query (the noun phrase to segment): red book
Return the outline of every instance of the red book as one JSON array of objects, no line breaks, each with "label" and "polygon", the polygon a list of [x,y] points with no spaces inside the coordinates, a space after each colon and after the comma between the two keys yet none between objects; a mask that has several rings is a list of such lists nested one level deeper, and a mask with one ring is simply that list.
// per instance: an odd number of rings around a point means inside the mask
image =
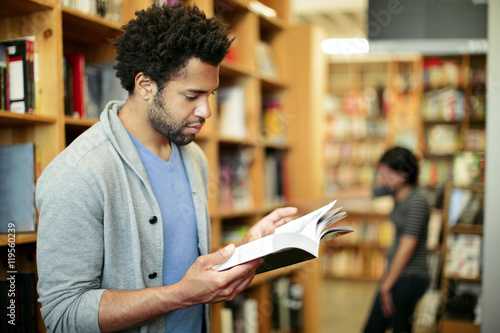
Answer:
[{"label": "red book", "polygon": [[64,56],[67,64],[71,66],[72,70],[72,85],[73,115],[77,116],[82,119],[86,117],[85,106],[85,61],[83,53],[75,53],[73,54],[68,54]]}]

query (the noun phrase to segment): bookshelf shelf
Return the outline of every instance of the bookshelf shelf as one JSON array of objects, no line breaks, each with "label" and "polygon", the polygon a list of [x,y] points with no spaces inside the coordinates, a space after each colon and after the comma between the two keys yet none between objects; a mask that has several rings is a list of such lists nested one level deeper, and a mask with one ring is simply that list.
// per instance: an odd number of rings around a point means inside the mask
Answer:
[{"label": "bookshelf shelf", "polygon": [[454,333],[480,333],[480,326],[471,321],[455,319],[445,318],[440,321],[440,332],[449,333],[447,332]]},{"label": "bookshelf shelf", "polygon": [[460,281],[465,282],[475,282],[479,283],[482,282],[482,278],[481,277],[473,278],[468,278],[460,277],[452,275],[447,275],[445,278],[448,280]]},{"label": "bookshelf shelf", "polygon": [[259,21],[261,28],[262,29],[270,31],[280,31],[284,30],[288,28],[288,23],[281,18],[279,17],[268,17],[260,15],[259,16]]},{"label": "bookshelf shelf", "polygon": [[65,116],[65,122],[66,126],[71,126],[80,127],[87,128],[85,127],[90,127],[99,121],[99,119],[90,119],[86,118],[84,119],[80,119],[74,118],[70,116]]},{"label": "bookshelf shelf", "polygon": [[48,124],[53,124],[57,121],[56,117],[45,116],[37,115],[23,114],[13,113],[9,111],[0,110],[0,126],[23,126],[27,125]]},{"label": "bookshelf shelf", "polygon": [[277,79],[261,76],[262,75],[258,76],[261,80],[262,86],[263,89],[270,90],[280,90],[285,89],[289,86],[286,83],[278,79]]},{"label": "bookshelf shelf", "polygon": [[303,263],[299,263],[294,265],[277,269],[273,271],[266,272],[255,276],[254,280],[250,283],[250,288],[261,285],[265,283],[267,283],[274,279],[278,277],[292,274],[294,272],[304,265]]},{"label": "bookshelf shelf", "polygon": [[[30,233],[32,232],[28,233],[17,232],[15,235],[15,245],[24,244],[36,243],[37,237],[37,236],[36,232]],[[0,234],[0,247],[9,245],[8,239],[8,235],[6,234]]]},{"label": "bookshelf shelf", "polygon": [[0,16],[0,18],[22,15],[41,11],[51,9],[58,5],[58,1],[54,0],[20,0],[16,1],[8,1],[2,4],[2,10]]},{"label": "bookshelf shelf", "polygon": [[64,34],[64,38],[78,43],[93,44],[107,42],[110,38],[114,38],[122,33],[121,24],[119,23],[106,20],[98,16],[90,15],[71,8],[63,7],[62,12]]},{"label": "bookshelf shelf", "polygon": [[451,233],[455,233],[474,234],[479,234],[479,235],[483,234],[483,226],[481,225],[473,225],[457,224],[449,229],[450,234]]}]

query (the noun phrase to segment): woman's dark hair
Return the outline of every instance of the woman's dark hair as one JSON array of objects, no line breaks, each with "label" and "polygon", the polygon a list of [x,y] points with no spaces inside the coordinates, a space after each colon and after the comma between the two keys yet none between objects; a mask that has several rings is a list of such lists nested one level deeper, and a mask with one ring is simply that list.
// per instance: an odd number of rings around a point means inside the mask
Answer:
[{"label": "woman's dark hair", "polygon": [[418,183],[419,171],[419,167],[417,159],[411,151],[405,148],[399,147],[395,147],[386,151],[379,160],[379,164],[385,164],[391,169],[406,176],[405,184],[415,185]]},{"label": "woman's dark hair", "polygon": [[124,34],[116,38],[113,42],[117,52],[116,76],[120,79],[122,87],[132,95],[134,91],[135,77],[140,71],[156,82],[160,90],[185,67],[188,61],[193,57],[211,65],[218,66],[228,51],[232,41],[228,39],[228,32],[227,25],[217,18],[207,18],[204,12],[195,5],[191,6],[180,3],[171,6],[166,2],[162,6],[155,4],[145,10],[140,10],[135,13],[137,17],[124,26]]}]

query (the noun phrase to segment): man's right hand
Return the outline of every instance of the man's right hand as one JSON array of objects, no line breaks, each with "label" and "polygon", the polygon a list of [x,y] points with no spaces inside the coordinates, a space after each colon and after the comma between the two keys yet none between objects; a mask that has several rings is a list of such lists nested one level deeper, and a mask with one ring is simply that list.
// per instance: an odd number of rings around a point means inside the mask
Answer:
[{"label": "man's right hand", "polygon": [[257,259],[234,267],[224,271],[218,271],[212,268],[222,263],[229,259],[235,250],[235,245],[231,244],[209,255],[200,256],[187,272],[184,277],[176,286],[184,290],[183,298],[188,302],[185,306],[189,306],[202,303],[214,303],[222,301],[231,300],[239,293],[247,287],[253,279],[257,268],[262,263],[262,259]]}]

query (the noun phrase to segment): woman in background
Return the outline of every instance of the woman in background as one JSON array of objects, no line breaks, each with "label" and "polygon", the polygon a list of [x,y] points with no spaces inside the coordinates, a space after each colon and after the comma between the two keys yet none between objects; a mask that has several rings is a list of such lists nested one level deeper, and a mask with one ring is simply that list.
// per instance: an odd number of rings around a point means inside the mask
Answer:
[{"label": "woman in background", "polygon": [[394,199],[394,208],[388,217],[395,227],[395,237],[392,245],[387,255],[387,269],[379,284],[379,288],[364,330],[366,333],[385,332],[387,328],[392,327],[394,333],[412,331],[413,313],[418,302],[425,292],[429,281],[427,262],[427,251],[426,247],[428,223],[431,208],[423,191],[418,185],[419,168],[417,159],[410,151],[404,148],[396,147],[385,152],[379,162],[377,172],[382,185],[373,190],[373,197],[391,195]]}]

